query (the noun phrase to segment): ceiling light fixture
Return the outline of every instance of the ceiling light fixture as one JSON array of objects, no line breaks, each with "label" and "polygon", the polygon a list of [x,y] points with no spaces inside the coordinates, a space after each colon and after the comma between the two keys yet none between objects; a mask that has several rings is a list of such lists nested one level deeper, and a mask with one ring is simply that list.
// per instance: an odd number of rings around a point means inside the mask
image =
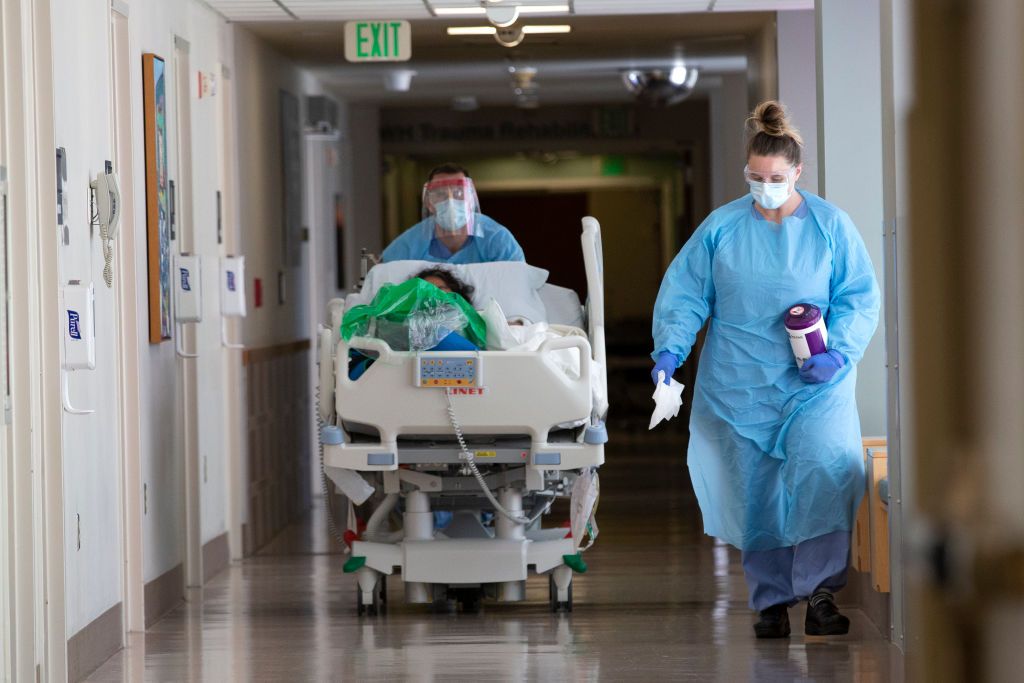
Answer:
[{"label": "ceiling light fixture", "polygon": [[524,34],[565,34],[571,32],[571,26],[566,24],[562,25],[525,25],[522,28]]},{"label": "ceiling light fixture", "polygon": [[435,15],[440,16],[461,16],[484,15],[487,10],[483,6],[479,7],[437,7],[433,8]]},{"label": "ceiling light fixture", "polygon": [[569,4],[554,4],[552,5],[522,5],[518,8],[521,14],[565,13],[569,12]]},{"label": "ceiling light fixture", "polygon": [[519,15],[544,14],[556,14],[563,13],[568,14],[570,9],[568,4],[553,4],[549,5],[517,5],[482,7],[433,7],[435,16],[478,16],[488,14],[493,10],[509,8],[517,10]]},{"label": "ceiling light fixture", "polygon": [[[571,32],[571,25],[524,25],[521,29],[524,34],[563,34]],[[493,35],[497,32],[497,28],[492,26],[471,26],[467,27],[447,27],[447,35]]]},{"label": "ceiling light fixture", "polygon": [[492,26],[473,26],[469,27],[447,27],[447,34],[452,36],[483,35],[494,35],[498,29]]},{"label": "ceiling light fixture", "polygon": [[681,85],[685,83],[687,78],[687,67],[680,65],[672,67],[669,73],[669,79],[672,84],[677,85]]},{"label": "ceiling light fixture", "polygon": [[520,27],[513,26],[509,27],[480,26],[458,27],[449,27],[445,30],[449,36],[476,36],[491,35],[502,45],[506,47],[514,47],[520,44],[526,34],[565,34],[571,32],[571,25],[527,25]]}]

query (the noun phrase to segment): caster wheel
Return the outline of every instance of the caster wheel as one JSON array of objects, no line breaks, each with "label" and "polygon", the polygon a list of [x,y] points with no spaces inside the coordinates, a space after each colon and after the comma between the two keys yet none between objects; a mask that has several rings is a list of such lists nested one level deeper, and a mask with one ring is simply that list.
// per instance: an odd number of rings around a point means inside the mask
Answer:
[{"label": "caster wheel", "polygon": [[552,612],[556,613],[561,612],[572,612],[573,606],[573,585],[571,582],[568,587],[568,600],[559,602],[557,586],[552,575],[549,575],[549,603]]},{"label": "caster wheel", "polygon": [[363,602],[362,592],[357,585],[357,615],[375,617],[381,614],[383,609],[380,591],[375,590],[373,594],[373,600],[369,605]]},{"label": "caster wheel", "polygon": [[463,613],[476,613],[480,611],[481,605],[482,592],[480,588],[461,588],[456,590],[456,599],[461,604]]},{"label": "caster wheel", "polygon": [[449,598],[449,590],[446,584],[433,584],[432,591],[432,596],[431,611],[436,614],[448,614],[457,611],[457,602],[453,599]]}]

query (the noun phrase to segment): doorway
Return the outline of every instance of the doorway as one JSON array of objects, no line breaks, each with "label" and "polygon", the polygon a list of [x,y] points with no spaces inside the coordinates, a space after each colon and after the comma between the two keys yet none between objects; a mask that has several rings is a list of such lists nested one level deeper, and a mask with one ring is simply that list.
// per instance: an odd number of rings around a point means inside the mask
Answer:
[{"label": "doorway", "polygon": [[581,241],[581,218],[589,213],[587,192],[541,192],[481,193],[480,202],[485,214],[510,229],[523,249],[527,263],[550,271],[548,282],[575,290],[582,300],[586,297],[586,282]]}]

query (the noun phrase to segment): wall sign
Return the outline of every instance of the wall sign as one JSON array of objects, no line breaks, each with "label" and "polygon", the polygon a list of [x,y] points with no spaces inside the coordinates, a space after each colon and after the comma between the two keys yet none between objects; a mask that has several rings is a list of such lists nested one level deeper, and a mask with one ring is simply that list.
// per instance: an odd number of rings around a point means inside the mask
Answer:
[{"label": "wall sign", "polygon": [[346,21],[344,31],[344,43],[346,60],[354,62],[408,61],[411,56],[411,27],[409,22],[403,20],[369,21]]}]

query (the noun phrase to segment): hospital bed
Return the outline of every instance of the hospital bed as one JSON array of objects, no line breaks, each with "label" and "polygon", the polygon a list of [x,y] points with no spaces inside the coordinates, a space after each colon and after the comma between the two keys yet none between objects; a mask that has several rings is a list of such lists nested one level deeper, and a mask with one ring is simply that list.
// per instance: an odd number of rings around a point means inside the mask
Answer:
[{"label": "hospital bed", "polygon": [[[328,304],[329,325],[320,327],[318,349],[320,381],[318,401],[324,473],[351,502],[345,538],[352,545],[345,570],[358,576],[357,607],[360,614],[378,614],[388,576],[401,575],[406,602],[451,606],[453,599],[472,609],[484,598],[510,602],[523,600],[529,573],[548,576],[550,606],[555,611],[572,609],[572,575],[587,570],[581,554],[596,537],[597,468],[604,462],[607,403],[601,238],[598,221],[586,216],[581,234],[588,291],[585,306],[572,290],[545,284],[537,290],[550,323],[576,324],[586,333],[548,339],[535,351],[399,352],[379,339],[354,337],[347,342],[338,333],[345,309],[373,297],[368,289]],[[558,497],[570,500],[572,527],[545,526],[546,514]],[[357,381],[349,379],[349,359],[352,348],[377,359]],[[554,355],[574,349],[580,365],[575,376],[553,361]],[[362,529],[353,513],[358,503],[360,512],[372,510]],[[435,512],[450,513],[451,522],[439,528]]]}]

